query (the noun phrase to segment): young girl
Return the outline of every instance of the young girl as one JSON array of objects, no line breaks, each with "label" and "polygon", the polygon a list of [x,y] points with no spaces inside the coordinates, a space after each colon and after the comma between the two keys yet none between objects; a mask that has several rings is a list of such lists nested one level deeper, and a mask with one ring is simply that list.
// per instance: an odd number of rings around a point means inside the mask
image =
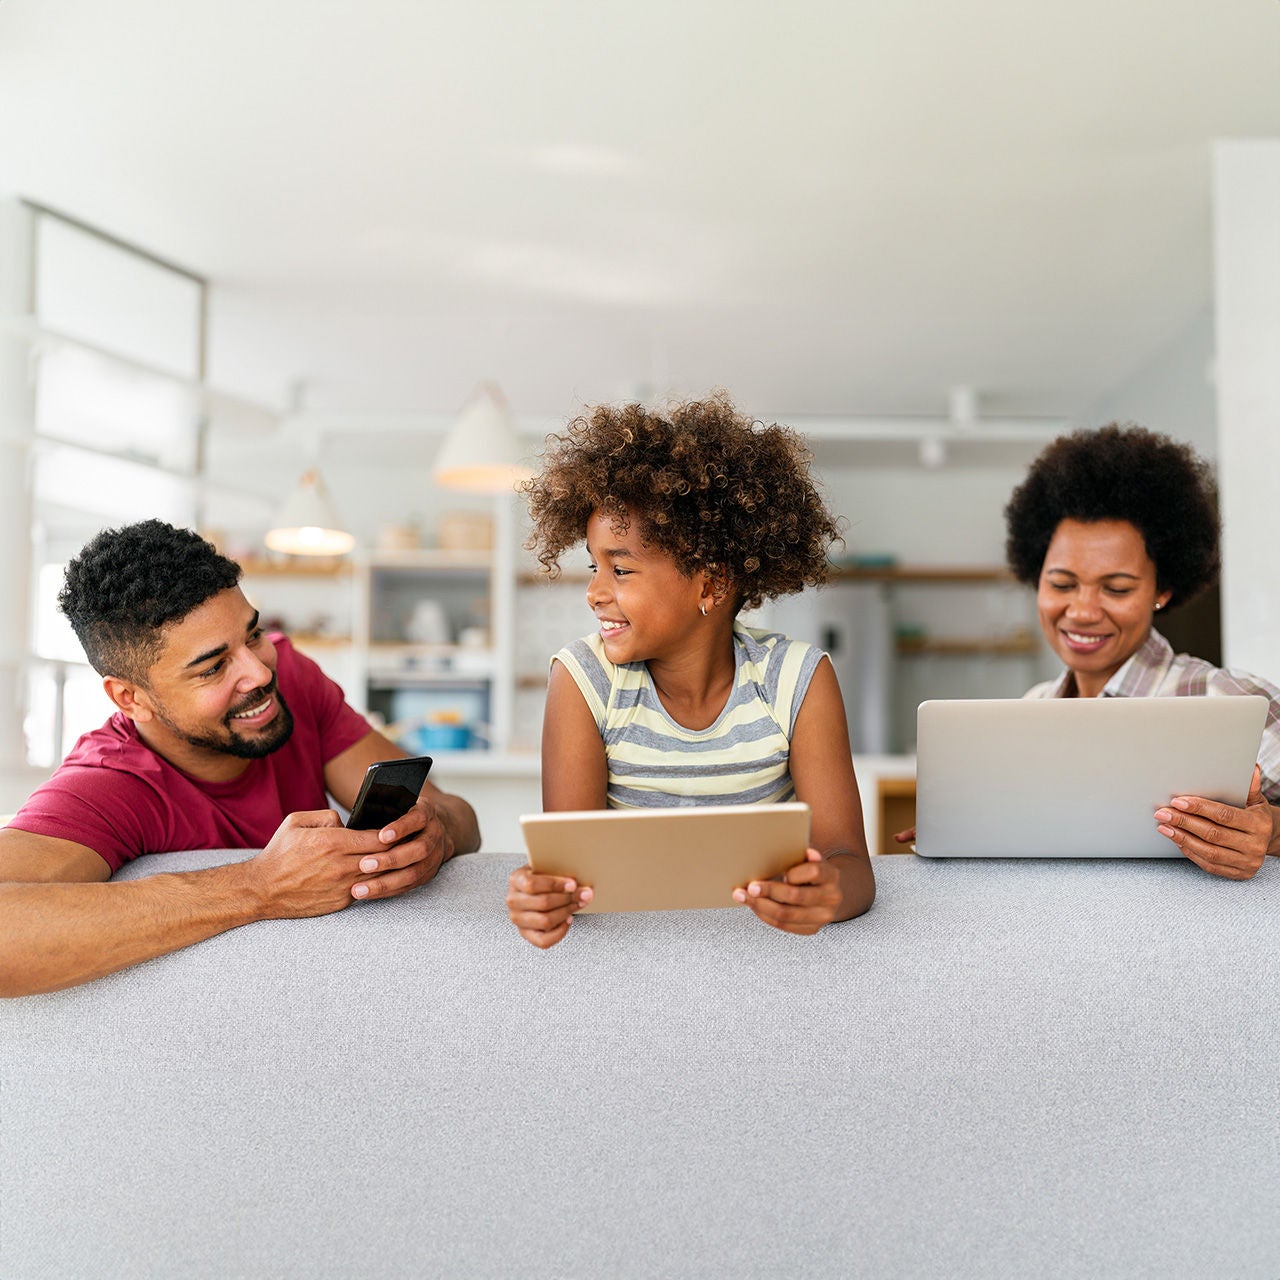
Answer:
[{"label": "young girl", "polygon": [[[809,457],[799,436],[782,426],[758,427],[721,397],[682,405],[665,418],[637,404],[599,408],[552,439],[541,474],[525,486],[534,526],[529,546],[554,577],[562,554],[585,538],[592,573],[586,596],[599,630],[559,651],[552,660],[542,742],[543,803],[545,811],[789,801],[810,804],[812,849],[778,881],[752,882],[732,895],[770,926],[802,935],[868,910],[875,892],[841,696],[830,659],[808,644],[737,623],[740,610],[825,580],[828,546],[840,536],[808,473]],[[564,939],[577,908],[591,900],[591,888],[522,867],[511,875],[507,900],[511,918],[526,939],[544,949]]]}]

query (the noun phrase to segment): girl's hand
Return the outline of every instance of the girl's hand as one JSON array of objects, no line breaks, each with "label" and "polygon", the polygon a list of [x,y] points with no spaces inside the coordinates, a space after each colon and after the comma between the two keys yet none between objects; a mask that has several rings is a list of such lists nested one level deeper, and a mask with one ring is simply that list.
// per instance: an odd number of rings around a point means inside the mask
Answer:
[{"label": "girl's hand", "polygon": [[589,886],[579,889],[574,879],[538,874],[528,865],[512,871],[506,901],[510,917],[522,936],[533,945],[543,949],[551,947],[566,935],[572,916],[580,906],[592,901],[593,891]]},{"label": "girl's hand", "polygon": [[751,882],[744,888],[734,889],[734,901],[746,904],[765,923],[784,931],[802,935],[811,935],[833,920],[842,900],[839,870],[813,847],[806,850],[806,860],[789,869],[781,880]]}]

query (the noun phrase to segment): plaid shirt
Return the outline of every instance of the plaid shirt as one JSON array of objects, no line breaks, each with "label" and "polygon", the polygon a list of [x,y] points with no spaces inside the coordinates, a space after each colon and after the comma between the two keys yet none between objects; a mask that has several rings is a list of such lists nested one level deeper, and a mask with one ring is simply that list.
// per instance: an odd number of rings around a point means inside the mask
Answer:
[{"label": "plaid shirt", "polygon": [[[1259,694],[1269,698],[1269,707],[1258,758],[1262,774],[1263,794],[1271,804],[1280,804],[1280,688],[1265,680],[1247,673],[1223,670],[1203,660],[1174,652],[1165,638],[1152,628],[1144,644],[1115,672],[1102,691],[1103,697],[1138,697],[1244,695]],[[1066,670],[1060,678],[1037,685],[1024,696],[1039,698],[1076,696],[1074,673]]]}]

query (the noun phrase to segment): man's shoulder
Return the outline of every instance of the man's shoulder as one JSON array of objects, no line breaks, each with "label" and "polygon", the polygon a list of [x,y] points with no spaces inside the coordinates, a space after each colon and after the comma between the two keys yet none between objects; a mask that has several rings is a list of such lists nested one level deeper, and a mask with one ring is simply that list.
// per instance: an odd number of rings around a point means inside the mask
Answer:
[{"label": "man's shoulder", "polygon": [[118,712],[102,725],[81,735],[49,780],[28,799],[28,806],[44,803],[57,809],[75,801],[119,814],[129,808],[150,810],[165,803],[174,777],[181,776],[166,760],[143,741],[129,718]]},{"label": "man's shoulder", "polygon": [[54,774],[55,779],[65,770],[88,769],[109,769],[132,774],[147,774],[158,771],[161,766],[161,758],[141,740],[133,721],[117,711],[101,726],[85,733],[78,739]]},{"label": "man's shoulder", "polygon": [[114,870],[141,852],[154,851],[173,821],[176,801],[171,793],[171,780],[179,775],[137,737],[131,721],[117,714],[103,726],[82,735],[49,780],[32,792],[11,821],[13,828],[33,834],[73,842],[94,850]]}]

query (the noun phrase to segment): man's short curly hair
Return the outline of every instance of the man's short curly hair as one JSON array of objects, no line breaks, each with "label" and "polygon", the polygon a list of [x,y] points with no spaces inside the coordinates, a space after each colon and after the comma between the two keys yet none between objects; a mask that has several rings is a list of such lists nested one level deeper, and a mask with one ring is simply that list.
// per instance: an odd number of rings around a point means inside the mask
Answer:
[{"label": "man's short curly hair", "polygon": [[682,403],[663,414],[637,404],[599,407],[569,423],[562,434],[549,437],[541,473],[521,487],[528,499],[534,528],[527,545],[553,577],[559,572],[559,556],[583,540],[591,513],[602,510],[621,529],[637,519],[646,543],[671,555],[678,569],[687,576],[704,569],[736,593],[735,607],[755,608],[765,599],[790,594],[826,580],[829,546],[840,539],[840,524],[828,511],[809,472],[812,459],[801,437],[789,428],[758,423],[739,413],[723,393],[707,399]]},{"label": "man's short curly hair", "polygon": [[1006,506],[1006,556],[1011,570],[1022,583],[1036,584],[1053,534],[1064,518],[1084,522],[1126,520],[1140,532],[1156,569],[1158,589],[1173,592],[1166,609],[1188,601],[1215,582],[1221,569],[1216,485],[1210,468],[1189,446],[1137,426],[1112,424],[1097,430],[1080,430],[1056,439],[1041,452]]},{"label": "man's short curly hair", "polygon": [[235,586],[241,577],[241,568],[193,531],[153,519],[98,533],[68,565],[58,602],[84,648],[88,660],[98,673],[145,685],[148,672],[161,652],[163,627],[179,621],[217,593]]}]

